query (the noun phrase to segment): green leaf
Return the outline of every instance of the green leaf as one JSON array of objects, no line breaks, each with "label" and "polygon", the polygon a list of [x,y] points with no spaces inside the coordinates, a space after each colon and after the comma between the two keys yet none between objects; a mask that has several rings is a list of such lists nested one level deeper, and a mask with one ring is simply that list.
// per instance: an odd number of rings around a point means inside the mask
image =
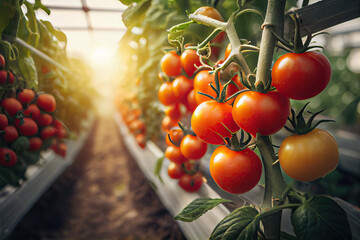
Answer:
[{"label": "green leaf", "polygon": [[16,11],[16,7],[12,1],[6,0],[8,1],[1,1],[0,4],[0,34],[2,33],[4,29],[8,26],[11,20],[14,16]]},{"label": "green leaf", "polygon": [[157,160],[154,172],[154,175],[158,177],[161,182],[163,183],[163,181],[160,175],[161,170],[162,168],[163,162],[165,158],[165,156],[164,156],[162,157],[161,157]]},{"label": "green leaf", "polygon": [[13,186],[20,186],[19,181],[19,176],[18,178],[10,168],[6,168],[0,167],[0,175],[1,181],[5,182],[6,183]]},{"label": "green leaf", "polygon": [[60,42],[64,42],[66,47],[67,41],[67,37],[64,32],[61,31],[53,27],[53,25],[48,21],[40,20],[47,28]]},{"label": "green leaf", "polygon": [[41,9],[47,13],[49,16],[51,12],[50,13],[50,9],[45,6],[41,3],[41,0],[35,0],[34,8],[35,10],[40,9]]},{"label": "green leaf", "polygon": [[127,5],[129,5],[133,3],[137,3],[141,1],[142,0],[119,0],[122,4]]},{"label": "green leaf", "polygon": [[218,223],[218,224],[213,231],[210,237],[210,240],[220,240],[220,239],[224,240],[229,239],[227,240],[234,239],[245,240],[256,239],[257,235],[257,230],[259,226],[259,219],[256,218],[259,213],[254,207],[247,206],[245,207],[239,208],[235,210]]},{"label": "green leaf", "polygon": [[289,234],[285,232],[280,232],[280,240],[294,240],[298,239],[296,237]]},{"label": "green leaf", "polygon": [[351,239],[351,232],[348,220],[345,211],[333,200],[327,197],[321,196],[317,196],[307,201],[299,207],[294,211],[292,212],[291,219],[294,230],[298,239],[310,239],[314,240],[321,239],[325,239],[329,240],[334,239]]},{"label": "green leaf", "polygon": [[144,16],[151,3],[151,2],[147,0],[144,0],[133,6],[129,6],[124,12],[122,15],[122,19],[125,26],[129,29],[137,25],[139,25],[142,23],[143,19]]},{"label": "green leaf", "polygon": [[36,87],[38,83],[38,79],[36,67],[35,62],[31,55],[29,54],[23,55],[22,53],[21,57],[18,58],[18,63],[21,73],[26,81],[27,87],[30,88]]},{"label": "green leaf", "polygon": [[233,202],[230,200],[219,198],[215,199],[207,198],[197,198],[188,205],[177,215],[175,217],[176,220],[180,220],[185,222],[189,222],[193,221],[197,219],[209,210],[222,203]]}]

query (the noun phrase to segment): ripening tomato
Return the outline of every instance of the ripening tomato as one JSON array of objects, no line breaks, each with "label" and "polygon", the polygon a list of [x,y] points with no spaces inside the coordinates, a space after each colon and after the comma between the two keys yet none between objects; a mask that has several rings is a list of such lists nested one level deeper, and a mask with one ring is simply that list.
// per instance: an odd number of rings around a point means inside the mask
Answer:
[{"label": "ripening tomato", "polygon": [[161,128],[166,134],[171,128],[178,126],[178,119],[173,119],[167,116],[165,116],[162,121]]},{"label": "ripening tomato", "polygon": [[41,114],[39,118],[38,117],[37,122],[39,126],[40,127],[41,127],[49,125],[53,122],[53,118],[50,114],[44,113],[45,114]]},{"label": "ripening tomato", "polygon": [[8,127],[8,119],[6,115],[1,113],[0,114],[0,130],[4,129],[7,125]]},{"label": "ripening tomato", "polygon": [[183,169],[182,164],[177,164],[173,162],[170,162],[168,166],[167,173],[168,171],[168,176],[173,179],[178,179],[185,175],[185,171]]},{"label": "ripening tomato", "polygon": [[30,118],[25,118],[27,117],[23,118],[23,121],[22,121],[18,119],[15,120],[15,125],[18,129],[21,135],[26,136],[30,136],[35,135],[38,131],[38,126],[34,120]]},{"label": "ripening tomato", "polygon": [[165,157],[171,161],[178,164],[181,164],[189,160],[182,155],[180,148],[175,146],[168,146],[166,150],[165,151]]},{"label": "ripening tomato", "polygon": [[272,92],[264,93],[252,91],[246,91],[237,96],[234,102],[232,113],[235,121],[240,128],[256,137],[256,133],[263,135],[270,135],[275,133],[281,129],[285,124],[290,113],[290,100],[278,92]]},{"label": "ripening tomato", "polygon": [[15,152],[8,148],[2,147],[0,147],[0,165],[2,165],[8,167],[14,167],[17,162],[17,156]]},{"label": "ripening tomato", "polygon": [[13,98],[6,98],[4,99],[3,99],[1,104],[8,114],[8,116],[12,117],[16,115],[19,111],[23,110],[23,108],[21,104],[17,99]]},{"label": "ripening tomato", "polygon": [[211,157],[209,167],[211,175],[214,180],[221,189],[230,193],[235,194],[241,194],[247,192],[257,185],[260,179],[262,171],[262,164],[260,158],[251,150],[247,148],[242,151],[234,151],[230,149],[225,146],[221,146],[216,148]]},{"label": "ripening tomato", "polygon": [[161,68],[164,73],[169,76],[174,77],[180,75],[182,69],[181,64],[180,56],[177,55],[175,51],[170,51],[163,56],[161,60]]},{"label": "ripening tomato", "polygon": [[[179,147],[182,140],[184,136],[184,134],[182,130],[178,127],[175,127],[170,129],[166,137],[166,144],[169,146],[175,146]],[[169,136],[171,138],[171,142],[169,138]]]},{"label": "ripening tomato", "polygon": [[188,192],[194,192],[198,191],[201,187],[203,182],[203,176],[201,172],[198,172],[193,175],[186,174],[184,175],[180,178],[178,183],[181,188]]},{"label": "ripening tomato", "polygon": [[31,89],[23,89],[22,91],[17,94],[17,99],[23,104],[29,104],[35,97],[35,92]]},{"label": "ripening tomato", "polygon": [[[223,138],[227,137],[231,137],[231,133],[229,131],[233,132],[237,132],[239,130],[239,126],[235,122],[232,115],[232,107],[226,103],[221,103],[211,100],[202,103],[196,108],[192,116],[191,121],[191,125],[193,130],[198,137],[204,141],[211,144],[224,144]],[[226,127],[225,129],[224,124]]]},{"label": "ripening tomato", "polygon": [[29,146],[29,151],[37,151],[41,149],[42,145],[43,142],[42,142],[41,138],[37,137],[33,137],[29,139],[30,147]]},{"label": "ripening tomato", "polygon": [[187,77],[184,76],[180,76],[176,78],[172,83],[173,90],[176,98],[179,101],[186,99],[189,92],[193,89],[194,89],[194,84],[193,80],[187,78]]},{"label": "ripening tomato", "polygon": [[166,116],[167,116],[173,119],[180,119],[182,116],[181,107],[180,109],[180,104],[176,103],[175,104],[168,106],[166,106],[164,111]]},{"label": "ripening tomato", "polygon": [[34,120],[37,121],[41,114],[40,110],[37,106],[36,104],[32,104],[23,112],[25,116],[30,117]]},{"label": "ripening tomato", "polygon": [[226,48],[225,53],[225,57],[223,58],[227,59],[231,52],[232,48],[231,49],[231,44],[229,43]]},{"label": "ripening tomato", "polygon": [[199,67],[202,65],[200,61],[200,59],[196,52],[196,50],[191,49],[187,49],[181,54],[180,58],[181,60],[181,64],[184,70],[190,78],[192,76],[197,69]]},{"label": "ripening tomato", "polygon": [[299,100],[307,99],[318,95],[329,83],[331,76],[331,67],[329,61],[324,54],[317,52],[305,52],[303,53],[288,53],[280,57],[275,63],[272,69],[272,83],[280,93],[289,98]]},{"label": "ripening tomato", "polygon": [[173,86],[171,82],[164,82],[160,87],[158,91],[158,96],[159,100],[163,105],[168,106],[173,104],[177,102],[178,100],[174,92]]},{"label": "ripening tomato", "polygon": [[[4,70],[0,70],[0,84],[4,85],[5,84],[12,84],[14,81],[14,75],[9,71]],[[7,80],[8,74],[9,76],[8,82]]]},{"label": "ripening tomato", "polygon": [[40,135],[42,140],[45,140],[55,136],[57,133],[57,129],[52,126],[47,126],[45,127],[41,130]]},{"label": "ripening tomato", "polygon": [[36,102],[37,106],[41,109],[47,112],[51,112],[55,111],[56,107],[56,101],[53,95],[44,93],[44,94],[39,95]]},{"label": "ripening tomato", "polygon": [[205,154],[207,150],[207,144],[201,140],[201,139],[196,136],[190,135],[186,135],[182,140],[180,146],[181,153],[188,159],[197,160],[203,157]]},{"label": "ripening tomato", "polygon": [[302,135],[292,135],[286,138],[282,143],[279,150],[279,161],[282,168],[287,175],[298,181],[312,181],[326,175],[334,170],[337,166],[339,159],[339,153],[338,146],[334,138],[327,131],[320,129],[315,129],[312,131]]},{"label": "ripening tomato", "polygon": [[4,133],[3,137],[4,141],[9,143],[15,141],[18,137],[19,135],[17,130],[14,126],[10,125],[6,126],[2,131],[4,131]]}]

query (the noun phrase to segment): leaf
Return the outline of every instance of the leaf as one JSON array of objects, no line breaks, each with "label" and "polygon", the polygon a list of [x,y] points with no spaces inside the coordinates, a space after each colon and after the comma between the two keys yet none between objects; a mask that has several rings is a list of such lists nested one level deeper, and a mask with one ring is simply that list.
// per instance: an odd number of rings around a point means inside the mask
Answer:
[{"label": "leaf", "polygon": [[35,10],[40,9],[41,9],[47,13],[49,16],[51,12],[50,9],[45,6],[41,3],[41,0],[35,0],[34,8]]},{"label": "leaf", "polygon": [[40,20],[47,28],[60,42],[64,42],[66,47],[67,41],[67,37],[64,32],[61,31],[53,27],[53,25],[48,21]]},{"label": "leaf", "polygon": [[294,240],[298,239],[296,237],[289,234],[285,232],[280,232],[280,240]]},{"label": "leaf", "polygon": [[314,240],[319,239],[325,239],[329,240],[334,239],[351,239],[351,232],[348,220],[345,211],[333,200],[327,197],[321,196],[317,196],[307,201],[299,207],[294,211],[292,212],[291,219],[294,230],[298,239],[310,239]]},{"label": "leaf", "polygon": [[0,35],[4,29],[8,26],[16,11],[16,7],[12,1],[6,0],[8,1],[1,1],[0,6]]},{"label": "leaf", "polygon": [[119,0],[122,4],[127,5],[129,5],[133,3],[137,3],[141,1],[142,0]]},{"label": "leaf", "polygon": [[146,12],[149,7],[151,3],[151,2],[147,0],[144,0],[133,6],[129,6],[124,12],[122,15],[122,19],[125,26],[129,29],[137,25],[140,25]]},{"label": "leaf", "polygon": [[13,186],[20,186],[19,182],[19,178],[15,175],[13,171],[10,170],[10,168],[2,168],[1,166],[0,171],[0,178],[6,183]]},{"label": "leaf", "polygon": [[160,175],[161,170],[162,168],[163,162],[165,158],[165,156],[163,156],[161,157],[157,160],[154,172],[154,175],[158,177],[161,182],[163,183],[163,181]]},{"label": "leaf", "polygon": [[238,239],[245,240],[256,239],[257,234],[257,230],[259,226],[259,220],[256,218],[259,213],[254,207],[247,206],[245,207],[239,208],[235,210],[218,223],[218,224],[213,231],[210,237],[210,240],[218,240],[222,239],[223,240]]},{"label": "leaf", "polygon": [[23,55],[22,53],[21,57],[18,58],[19,70],[20,68],[21,73],[26,81],[27,87],[30,88],[36,87],[38,83],[38,79],[36,67],[35,62],[31,55],[29,54]]},{"label": "leaf", "polygon": [[233,202],[230,200],[219,198],[215,199],[207,198],[197,198],[188,205],[177,215],[175,217],[176,220],[180,220],[185,222],[189,222],[193,221],[197,219],[209,210],[210,210],[221,203]]}]

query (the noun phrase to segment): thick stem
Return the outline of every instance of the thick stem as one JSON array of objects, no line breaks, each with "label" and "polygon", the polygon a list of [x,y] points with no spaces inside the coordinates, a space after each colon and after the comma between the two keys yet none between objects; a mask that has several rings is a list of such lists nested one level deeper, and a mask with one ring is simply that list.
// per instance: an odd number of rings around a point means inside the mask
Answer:
[{"label": "thick stem", "polygon": [[277,40],[274,36],[271,31],[273,31],[279,36],[283,36],[283,26],[284,18],[285,0],[268,0],[268,4],[265,19],[263,26],[263,31],[261,40],[260,49],[257,67],[256,80],[256,84],[262,82],[265,87],[266,82],[270,80],[270,72],[275,44]]}]

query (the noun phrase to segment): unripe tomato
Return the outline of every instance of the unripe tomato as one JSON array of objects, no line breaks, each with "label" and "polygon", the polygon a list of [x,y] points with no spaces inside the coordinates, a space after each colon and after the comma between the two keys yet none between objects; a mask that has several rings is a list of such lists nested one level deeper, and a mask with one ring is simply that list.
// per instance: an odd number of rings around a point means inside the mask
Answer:
[{"label": "unripe tomato", "polygon": [[[1,85],[8,84],[12,84],[14,81],[14,75],[9,71],[4,70],[0,70],[0,83]],[[7,82],[7,77],[9,74],[9,78]]]},{"label": "unripe tomato", "polygon": [[158,96],[159,100],[163,105],[168,106],[173,104],[177,102],[178,100],[174,92],[173,86],[172,83],[168,82],[164,82],[160,87],[158,91]]},{"label": "unripe tomato", "polygon": [[181,54],[180,58],[181,60],[181,64],[184,70],[190,78],[197,69],[197,67],[199,67],[202,65],[200,61],[200,59],[196,52],[196,50],[191,49],[187,49]]},{"label": "unripe tomato", "polygon": [[17,162],[17,156],[15,152],[8,148],[2,147],[0,147],[0,165],[2,165],[8,167],[14,167]]},{"label": "unripe tomato", "polygon": [[21,104],[17,99],[13,98],[6,98],[2,100],[2,104],[1,104],[8,114],[11,117],[15,116],[19,111],[23,110],[23,108]]},{"label": "unripe tomato", "polygon": [[174,77],[180,75],[182,69],[181,64],[180,56],[177,55],[175,51],[172,51],[167,53],[162,57],[161,62],[161,68],[164,73],[169,76]]},{"label": "unripe tomato", "polygon": [[279,161],[282,168],[287,175],[298,181],[312,181],[326,175],[331,172],[337,167],[339,159],[339,153],[338,146],[335,140],[327,131],[320,129],[315,129],[312,131],[302,135],[292,135],[286,138],[282,143],[279,150]]},{"label": "unripe tomato", "polygon": [[9,143],[15,141],[18,137],[19,135],[17,130],[14,126],[10,125],[6,126],[2,131],[4,131],[5,132],[3,136],[4,141]]},{"label": "unripe tomato", "polygon": [[201,139],[196,136],[190,135],[186,135],[182,140],[180,146],[181,153],[188,159],[198,160],[204,156],[207,150],[207,144],[201,140]]},{"label": "unripe tomato", "polygon": [[193,175],[186,174],[180,178],[178,183],[181,188],[188,192],[194,192],[198,191],[201,187],[203,182],[203,176],[201,172],[198,172]]},{"label": "unripe tomato", "polygon": [[36,103],[39,108],[47,112],[51,112],[55,111],[56,107],[56,101],[53,95],[45,93],[38,96],[37,101]]},{"label": "unripe tomato", "polygon": [[41,149],[42,145],[43,142],[42,142],[41,138],[37,137],[33,137],[29,139],[30,147],[29,146],[29,151],[36,151]]},{"label": "unripe tomato", "polygon": [[15,125],[18,129],[21,135],[26,136],[30,136],[35,135],[38,131],[38,126],[34,120],[30,118],[25,118],[27,117],[23,118],[23,121],[21,121],[18,119],[15,120]]},{"label": "unripe tomato", "polygon": [[211,175],[219,187],[225,191],[234,194],[241,194],[247,192],[257,185],[260,179],[262,171],[262,166],[260,158],[251,150],[247,148],[242,151],[234,151],[224,146],[219,146],[213,153],[211,157],[209,167]]},{"label": "unripe tomato", "polygon": [[1,113],[0,116],[0,130],[4,129],[7,125],[8,127],[8,119],[6,115]]},{"label": "unripe tomato", "polygon": [[168,171],[168,176],[173,179],[178,179],[185,175],[185,171],[183,169],[181,164],[177,164],[173,162],[170,162],[168,166],[167,173]]},{"label": "unripe tomato", "polygon": [[29,104],[35,97],[35,92],[31,89],[23,89],[22,91],[18,93],[17,98],[22,104]]},{"label": "unripe tomato", "polygon": [[178,164],[181,164],[189,160],[182,155],[180,148],[175,146],[168,146],[166,150],[165,151],[165,157],[171,161]]},{"label": "unripe tomato", "polygon": [[38,108],[36,104],[32,104],[23,112],[25,116],[29,117],[36,121],[37,121],[41,114],[40,109]]}]

